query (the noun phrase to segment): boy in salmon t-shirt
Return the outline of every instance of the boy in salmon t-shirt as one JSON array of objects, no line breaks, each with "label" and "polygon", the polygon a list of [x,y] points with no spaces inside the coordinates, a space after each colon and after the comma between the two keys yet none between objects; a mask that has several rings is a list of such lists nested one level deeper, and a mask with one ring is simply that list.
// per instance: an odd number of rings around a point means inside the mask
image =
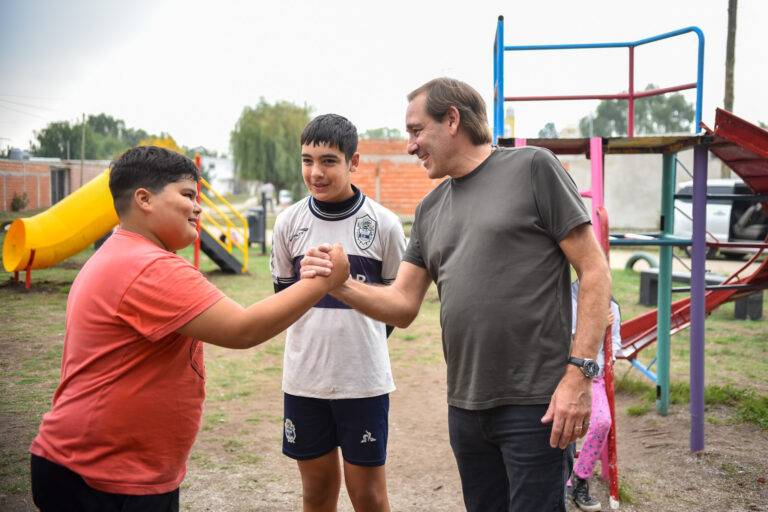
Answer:
[{"label": "boy in salmon t-shirt", "polygon": [[185,473],[185,463],[199,429],[205,391],[202,341],[230,348],[250,348],[280,333],[348,277],[348,263],[340,248],[335,248],[334,274],[330,278],[305,280],[246,309],[226,297],[193,266],[174,252],[194,242],[198,235],[196,226],[201,209],[196,200],[199,171],[193,162],[184,156],[155,146],[131,148],[112,164],[109,185],[121,225],[84,266],[73,283],[68,299],[61,380],[53,398],[52,410],[44,415],[38,435],[30,446],[32,490],[35,503],[41,510],[148,511],[178,511],[179,487]]}]

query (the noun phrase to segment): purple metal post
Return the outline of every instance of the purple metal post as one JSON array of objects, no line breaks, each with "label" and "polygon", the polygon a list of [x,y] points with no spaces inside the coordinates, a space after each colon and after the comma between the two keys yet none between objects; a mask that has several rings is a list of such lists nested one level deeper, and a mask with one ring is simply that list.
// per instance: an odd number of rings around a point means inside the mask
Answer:
[{"label": "purple metal post", "polygon": [[704,350],[705,346],[705,262],[706,242],[705,238],[706,220],[707,166],[707,146],[700,144],[694,147],[693,199],[693,215],[691,288],[690,333],[690,411],[691,417],[690,448],[691,452],[699,452],[704,450],[704,410],[705,364]]}]

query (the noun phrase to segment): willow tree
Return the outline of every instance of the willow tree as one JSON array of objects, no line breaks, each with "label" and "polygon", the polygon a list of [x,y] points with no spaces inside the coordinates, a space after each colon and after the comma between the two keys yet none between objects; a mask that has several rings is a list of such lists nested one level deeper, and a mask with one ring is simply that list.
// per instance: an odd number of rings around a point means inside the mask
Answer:
[{"label": "willow tree", "polygon": [[301,173],[300,138],[301,132],[310,119],[311,107],[300,107],[288,102],[278,102],[271,106],[262,97],[255,107],[245,107],[230,137],[230,141],[235,168],[235,174],[240,179],[273,183],[277,189],[285,188],[292,189],[296,185],[302,183]]}]

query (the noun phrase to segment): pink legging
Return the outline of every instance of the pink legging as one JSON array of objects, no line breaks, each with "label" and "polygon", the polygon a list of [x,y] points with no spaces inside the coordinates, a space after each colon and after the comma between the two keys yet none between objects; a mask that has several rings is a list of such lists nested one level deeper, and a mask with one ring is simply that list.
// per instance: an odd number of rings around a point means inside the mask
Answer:
[{"label": "pink legging", "polygon": [[574,466],[574,473],[581,478],[587,479],[591,476],[597,462],[600,458],[611,426],[611,416],[605,388],[604,376],[602,375],[594,378],[592,385],[592,408],[589,429],[582,444],[579,456]]}]

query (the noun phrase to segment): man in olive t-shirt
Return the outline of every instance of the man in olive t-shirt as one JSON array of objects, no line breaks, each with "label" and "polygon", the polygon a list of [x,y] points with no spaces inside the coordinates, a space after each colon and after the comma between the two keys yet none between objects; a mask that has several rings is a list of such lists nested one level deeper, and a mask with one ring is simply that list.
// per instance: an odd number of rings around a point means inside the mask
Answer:
[{"label": "man in olive t-shirt", "polygon": [[[408,152],[418,157],[431,179],[448,178],[422,200],[417,209],[410,242],[394,283],[387,287],[374,287],[349,280],[331,294],[374,319],[405,328],[415,319],[430,283],[435,281],[440,295],[444,353],[448,368],[449,433],[461,478],[465,505],[469,511],[565,511],[564,492],[573,457],[565,447],[586,433],[591,409],[591,379],[568,358],[595,359],[605,328],[605,312],[610,298],[610,275],[607,262],[590,228],[589,218],[571,178],[550,151],[532,148],[500,149],[492,147],[484,102],[475,89],[455,79],[437,78],[410,93],[407,112]],[[302,262],[302,278],[324,275],[330,267],[321,247],[310,250]],[[571,344],[570,262],[581,282],[576,333]]]}]

